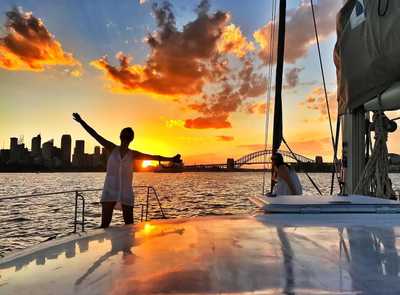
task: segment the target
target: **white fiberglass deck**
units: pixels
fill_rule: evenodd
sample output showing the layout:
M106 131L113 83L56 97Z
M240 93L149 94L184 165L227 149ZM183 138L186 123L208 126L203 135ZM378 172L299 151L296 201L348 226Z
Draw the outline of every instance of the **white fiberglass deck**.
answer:
M360 294L400 294L399 264L400 236L400 219L398 214L308 214L274 214L251 217L212 217L151 222L146 224L99 230L89 235L71 237L63 240L47 242L33 249L0 260L0 294L127 294L176 293L184 294L241 293L256 292L260 294Z
M267 213L319 213L353 213L357 214L362 213L400 213L400 202L396 200L389 200L359 195L337 196L304 196L290 195L288 196L279 196L275 197L257 196L250 198L251 203L252 202Z

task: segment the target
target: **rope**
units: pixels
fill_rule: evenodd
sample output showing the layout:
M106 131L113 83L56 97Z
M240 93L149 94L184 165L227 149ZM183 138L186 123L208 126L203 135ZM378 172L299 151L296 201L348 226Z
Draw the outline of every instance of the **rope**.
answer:
M330 195L334 194L333 193L334 182L335 174L337 178L339 183L340 191L340 195L343 191L343 187L342 184L340 180L340 175L338 175L337 168L336 166L338 161L337 158L338 145L340 128L340 121L339 114L337 115L336 128L336 132L334 150L334 166L335 166L332 172L331 179Z
M329 103L328 99L326 83L324 70L322 60L320 46L317 27L316 22L314 7L313 0L311 0L311 8L312 12L314 29L318 52L319 61L321 73L323 84L325 99L327 107L327 112L329 120L330 131L331 135L332 147L334 148L335 143L331 117Z
M381 4L382 0L379 0L378 5L378 15L381 17L385 16L388 10L389 4L389 0L385 0L385 6L383 10L382 11L382 6Z
M322 60L320 45L317 27L315 13L314 8L314 4L313 0L311 0L311 6L315 36L316 40L319 60L320 68L322 78L325 100L326 104L330 130L332 147L333 149L334 158L333 160L334 162L332 176L335 174L337 175L337 179L340 186L340 183L339 178L337 174L336 165L338 161L337 156L337 142L335 142L333 129L330 109L327 91L325 75ZM331 185L331 196L333 193L333 182ZM337 120L339 120L339 117L337 117ZM338 130L336 130L337 134Z
M272 5L271 19L272 23L270 34L270 45L269 49L268 70L267 79L268 83L267 88L266 107L265 130L264 146L264 150L267 150L268 141L269 133L269 118L271 99L272 84L273 68L274 53L275 35L276 10L276 0L273 0ZM264 162L263 167L263 179L262 194L265 195L266 177L266 153L264 153L263 162Z
M373 113L373 123L375 135L374 137L375 141L371 156L369 159L361 177L354 191L356 194L360 194L374 196L389 199L395 196L391 181L389 177L389 164L387 144L388 132L385 127L384 121L390 120L385 116L384 111L380 110ZM380 95L378 98L381 106Z
M292 156L298 163L302 163L297 157L296 155L289 146L284 138L282 136L282 140L289 151L292 155ZM318 192L321 196L322 194L322 193L319 188L311 177L307 172L304 172L314 187Z

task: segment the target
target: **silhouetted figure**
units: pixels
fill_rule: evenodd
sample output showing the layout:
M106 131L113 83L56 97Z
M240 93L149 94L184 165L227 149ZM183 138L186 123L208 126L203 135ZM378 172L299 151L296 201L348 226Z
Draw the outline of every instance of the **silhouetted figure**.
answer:
M73 118L93 137L108 151L109 155L107 163L106 177L101 198L102 210L102 217L101 228L107 228L111 221L114 207L119 202L122 206L123 217L125 224L133 224L133 211L134 201L132 184L133 176L133 160L145 160L164 161L181 162L179 153L173 157L165 157L157 155L151 155L128 149L130 144L134 138L134 131L129 127L122 129L120 136L121 144L118 146L102 137L82 119L78 113L74 113Z
M273 187L273 195L302 195L302 187L299 179L295 170L285 163L283 157L280 153L276 153L271 158L272 162L272 166L273 180L275 183Z

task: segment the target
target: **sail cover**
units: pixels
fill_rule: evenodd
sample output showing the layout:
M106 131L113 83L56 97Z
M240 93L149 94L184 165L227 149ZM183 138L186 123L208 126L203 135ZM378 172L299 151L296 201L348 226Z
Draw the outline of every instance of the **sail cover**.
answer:
M337 70L339 114L343 114L347 108L351 110L361 106L381 93L396 81L400 81L400 1L396 0L348 0L337 16L337 42L335 47L334 58Z

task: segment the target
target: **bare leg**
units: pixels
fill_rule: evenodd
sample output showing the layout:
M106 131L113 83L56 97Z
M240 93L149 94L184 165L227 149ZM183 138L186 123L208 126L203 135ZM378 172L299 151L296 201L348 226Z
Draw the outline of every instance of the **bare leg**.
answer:
M133 206L123 205L122 206L123 216L125 224L132 224L134 223L133 212Z
M111 222L112 217L113 213L114 205L115 207L116 202L102 202L102 215L101 228L108 228Z

